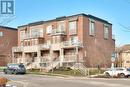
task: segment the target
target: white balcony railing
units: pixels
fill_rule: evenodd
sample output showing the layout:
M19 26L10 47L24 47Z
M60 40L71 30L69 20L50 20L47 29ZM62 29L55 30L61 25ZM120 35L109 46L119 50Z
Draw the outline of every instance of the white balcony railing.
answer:
M30 46L21 46L13 47L12 50L14 52L23 52L21 51L28 52L35 52L40 49L43 49L41 50L46 49L50 49L50 44L44 43L45 44L41 44Z
M74 46L83 47L83 44L79 41L74 42L70 41L64 41L63 43L63 47L70 47Z
M66 35L66 31L65 30L57 29L53 29L52 31L52 35Z
M74 54L76 55L72 54L70 55L64 55L63 61L66 62L83 62L83 56L82 55L78 55Z
M32 46L24 46L24 52L36 52L39 48L39 46L38 45L34 45Z
M22 52L23 50L23 46L16 46L18 47L13 47L12 50L14 52Z
M21 36L20 35L21 40L25 39L36 38L40 37L43 38L44 37L44 33L42 32L37 32L33 34L28 33Z
M46 43L42 44L39 44L39 48L42 49L50 49L50 44Z
M43 35L43 32L38 32L33 34L32 33L31 38L43 37L44 33Z
M50 61L50 56L42 56L41 59L41 63L46 63Z
M66 62L76 62L76 60L77 56L75 55L64 55L63 61Z

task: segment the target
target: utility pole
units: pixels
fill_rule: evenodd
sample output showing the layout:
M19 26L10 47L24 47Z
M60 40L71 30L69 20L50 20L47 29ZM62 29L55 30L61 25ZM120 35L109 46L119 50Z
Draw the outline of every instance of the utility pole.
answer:
M111 60L112 64L111 62L111 68L114 68L114 64L116 56L116 55L114 51L111 56Z

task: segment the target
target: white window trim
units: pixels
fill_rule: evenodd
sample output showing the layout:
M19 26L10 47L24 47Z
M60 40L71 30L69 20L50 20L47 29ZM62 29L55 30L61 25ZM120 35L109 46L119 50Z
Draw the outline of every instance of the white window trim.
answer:
M95 21L93 19L89 19L89 35L90 35L94 36L96 32ZM94 30L92 32L92 23L94 23Z
M109 25L108 24L104 24L104 39L109 39ZM106 32L106 26L108 30L107 34Z
M4 36L3 35L3 32L1 30L0 32L0 37Z
M75 20L75 21L69 21L69 35L73 35L73 33L71 33L71 31L74 31L75 33L74 34L77 34L77 31L78 29L77 29L79 27L77 26L77 21ZM71 24L71 23L73 23ZM74 24L72 25L72 24ZM74 26L75 25L75 26ZM72 28L73 27L73 28Z
M46 34L51 34L52 32L52 25L48 25L46 28Z
M57 30L60 31L65 31L66 27L65 25L65 21L59 21L58 24ZM64 28L62 30L61 28L62 24Z

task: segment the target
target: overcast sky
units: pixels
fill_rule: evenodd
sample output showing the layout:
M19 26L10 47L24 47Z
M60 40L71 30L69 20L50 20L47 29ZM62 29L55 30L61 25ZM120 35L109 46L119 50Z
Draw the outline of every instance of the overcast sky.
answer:
M67 16L81 13L90 14L99 17L108 21L113 24L113 34L115 34L116 38L116 44L119 45L130 44L130 32L126 32L125 29L121 25L128 27L130 27L130 0L15 0L15 14L16 18L14 20L7 24L7 26L16 27L20 25L23 25L28 23L37 21L54 19L56 17L63 16Z

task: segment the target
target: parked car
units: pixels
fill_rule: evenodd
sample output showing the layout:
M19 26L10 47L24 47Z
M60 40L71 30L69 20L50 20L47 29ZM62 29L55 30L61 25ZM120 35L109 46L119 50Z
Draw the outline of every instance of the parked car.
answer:
M104 72L104 75L108 77L121 77L119 78L129 77L130 75L130 68L112 68L114 69L110 69Z
M7 64L7 66L4 70L4 73L7 74L25 74L26 73L26 69L24 65L21 63L17 64Z

